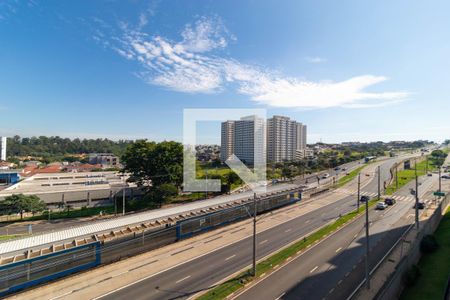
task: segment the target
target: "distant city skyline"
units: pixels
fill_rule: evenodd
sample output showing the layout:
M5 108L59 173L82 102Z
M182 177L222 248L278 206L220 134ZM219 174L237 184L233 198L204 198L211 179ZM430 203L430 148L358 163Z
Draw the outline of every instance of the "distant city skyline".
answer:
M441 141L450 137L450 128L447 124L450 107L450 80L448 55L450 48L450 22L446 12L450 10L450 3L443 1L432 2L380 1L375 3L322 1L318 2L294 1L247 1L205 2L169 1L79 1L75 2L6 0L0 3L0 33L3 39L0 56L0 136L49 136L120 139L181 140L183 108L266 108L269 115L282 115L308 124L308 143L318 142L333 143L356 141L428 140ZM220 122L199 126L199 143L220 145Z

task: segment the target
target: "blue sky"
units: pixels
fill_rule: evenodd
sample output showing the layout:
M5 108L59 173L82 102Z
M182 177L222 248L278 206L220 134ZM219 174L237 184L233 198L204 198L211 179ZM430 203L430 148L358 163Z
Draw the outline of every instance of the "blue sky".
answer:
M308 142L377 141L426 139L441 140L450 137L449 115L450 109L450 20L447 14L450 9L448 1L136 1L25 1L3 0L0 5L0 135L55 135L73 137L143 138L159 140L181 140L183 108L267 108L269 116L273 114L287 115L310 126ZM219 143L219 124L199 124L201 135L200 142Z

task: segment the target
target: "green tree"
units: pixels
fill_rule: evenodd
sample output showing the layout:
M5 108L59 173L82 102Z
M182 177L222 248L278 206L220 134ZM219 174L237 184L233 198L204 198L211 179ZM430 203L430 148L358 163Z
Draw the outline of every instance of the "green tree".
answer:
M178 194L178 189L175 185L168 183L164 183L152 189L144 198L145 199L153 205L151 206L160 207L161 207L163 203L169 202L170 199Z
M142 187L147 194L144 198L154 204L160 206L172 196L174 190L176 195L182 183L183 177L183 171L182 167L183 161L183 146L179 143L170 141L166 141L159 143L149 142L145 140L139 140L129 146L122 157L122 161L124 164L124 171L131 174L129 181L137 183L138 186Z
M446 157L447 157L447 154L441 150L433 150L431 154L431 159L434 165L438 166L442 166L444 162Z
M0 202L0 209L8 214L16 213L20 213L22 220L23 218L23 212L30 212L34 214L37 212L43 212L46 208L46 204L38 197L34 195L30 195L16 194L18 195L7 196L4 200Z

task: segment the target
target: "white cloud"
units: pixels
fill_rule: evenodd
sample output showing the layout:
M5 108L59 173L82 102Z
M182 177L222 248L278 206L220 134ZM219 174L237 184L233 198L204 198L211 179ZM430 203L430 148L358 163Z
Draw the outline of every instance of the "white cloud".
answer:
M141 28L145 26L148 22L148 17L145 13L141 13L139 16L139 27Z
M187 24L181 34L184 40L180 44L186 51L195 52L206 52L216 48L225 48L228 44L228 39L235 40L234 36L230 35L225 27L219 18L210 18L202 17L201 19L197 20L194 26Z
M314 57L305 57L305 59L307 62L314 63L322 63L327 61L327 59L320 57L316 56Z
M116 39L120 43L112 48L125 58L139 62L144 69L138 76L151 84L162 86L177 91L191 93L210 93L219 92L226 88L234 88L240 94L247 95L255 102L273 107L300 108L314 108L347 107L351 108L374 107L397 103L403 100L409 95L405 92L367 92L368 88L387 80L385 76L363 75L340 81L321 81L315 82L293 77L285 76L275 71L237 61L233 59L218 56L217 51L227 46L229 42L236 39L227 30L219 18L203 18L197 20L194 25L190 24L186 25L181 33L181 38L179 42L172 41L161 36L151 36L138 30L130 30L128 26L121 25L123 35ZM318 62L319 57L313 59Z

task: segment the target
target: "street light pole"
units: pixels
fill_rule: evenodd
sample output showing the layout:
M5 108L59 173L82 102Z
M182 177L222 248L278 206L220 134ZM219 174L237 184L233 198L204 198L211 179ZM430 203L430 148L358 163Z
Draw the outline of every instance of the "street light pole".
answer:
M357 209L359 213L359 209L360 193L360 175L362 174L358 173L358 182L357 197Z
M418 204L419 200L418 195L418 182L417 167L417 163L415 160L415 218L416 228L419 229L419 219Z
M396 164L395 174L396 186L396 190L398 190L398 164Z
M365 210L366 222L366 247L365 267L366 286L368 290L369 288L370 290L370 283L369 264L369 213L368 200L366 200L365 202L365 206L366 212Z
M439 192L441 192L441 166L439 166Z
M253 263L252 274L254 278L256 275L256 220L257 210L256 193L254 193L253 206L254 206L253 221Z
M381 166L378 166L378 201L380 200L381 196L380 186L381 182L380 183L381 178L381 174L379 173L381 173L380 169L381 171Z
M126 193L126 189L124 186L123 191L123 196L122 203L123 201L122 205L123 205L122 211L122 215L125 215L125 203Z

